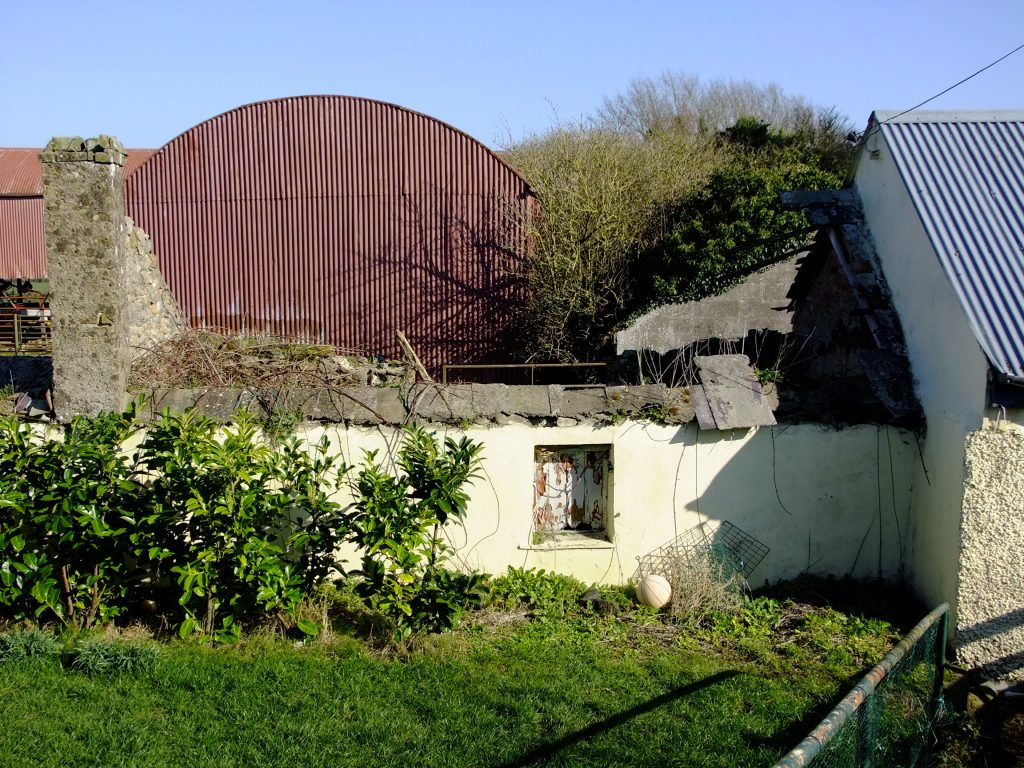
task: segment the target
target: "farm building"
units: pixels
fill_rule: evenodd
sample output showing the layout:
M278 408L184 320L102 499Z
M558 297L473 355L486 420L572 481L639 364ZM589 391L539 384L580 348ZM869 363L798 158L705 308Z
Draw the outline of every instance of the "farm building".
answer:
M926 112L903 115L876 111L869 121L853 178L904 331L917 394L927 419L921 458L914 470L908 575L913 588L930 603L949 601L955 612L958 655L971 666L983 664L1003 674L1024 678L1024 576L1024 333L1024 112Z
M12 148L0 148L0 280L34 279L47 277L43 221L43 186L38 149ZM131 149L128 154L125 171L129 175L156 151L151 149Z
M431 369L446 363L494 362L505 358L522 292L519 278L531 192L527 182L487 147L445 123L401 107L367 99L338 96L306 96L249 104L193 127L158 150L128 151L124 188L126 213L151 237L158 264L182 311L194 326L307 339L362 353L399 356L395 333L402 329ZM0 168L0 223L0 276L44 277L41 184L35 150L4 150L8 159Z

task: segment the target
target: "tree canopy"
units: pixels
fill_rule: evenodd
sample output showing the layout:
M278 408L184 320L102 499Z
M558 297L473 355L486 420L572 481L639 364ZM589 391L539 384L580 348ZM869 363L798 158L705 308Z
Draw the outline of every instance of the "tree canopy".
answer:
M531 250L527 278L530 294L523 331L530 359L570 361L595 359L607 347L617 324L630 314L653 304L698 298L725 288L731 274L767 261L799 244L808 223L801 213L782 209L778 197L786 189L817 189L841 186L851 158L850 123L833 109L814 106L802 98L786 95L777 85L759 86L747 81L701 83L696 76L666 72L659 77L635 80L625 93L606 99L591 117L522 139L509 149L508 157L531 182L539 197L539 208L528 224Z

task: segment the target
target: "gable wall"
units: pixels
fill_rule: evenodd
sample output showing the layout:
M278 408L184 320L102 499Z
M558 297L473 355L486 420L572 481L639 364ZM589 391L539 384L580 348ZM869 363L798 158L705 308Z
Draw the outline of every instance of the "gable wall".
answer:
M915 389L925 414L927 430L912 480L911 535L908 573L912 587L929 605L948 601L956 616L961 515L964 493L964 448L967 435L981 426L984 417L988 365L936 257L881 133L869 138L858 165L855 182L896 309L900 315L915 381Z

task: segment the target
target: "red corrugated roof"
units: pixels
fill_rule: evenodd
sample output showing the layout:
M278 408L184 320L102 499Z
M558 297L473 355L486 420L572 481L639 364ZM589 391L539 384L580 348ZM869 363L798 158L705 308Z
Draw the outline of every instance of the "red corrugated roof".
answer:
M0 197L30 197L42 195L42 180L39 156L41 149L29 148L0 148ZM131 174L135 169L159 150L153 149L129 149L125 170L125 175Z
M43 216L43 200L41 196L0 197L0 279L27 279L43 278L47 276Z
M45 278L47 274L44 239L42 185L41 169L39 159L40 149L28 148L0 148L0 278ZM153 149L129 149L125 170L126 177L158 151Z

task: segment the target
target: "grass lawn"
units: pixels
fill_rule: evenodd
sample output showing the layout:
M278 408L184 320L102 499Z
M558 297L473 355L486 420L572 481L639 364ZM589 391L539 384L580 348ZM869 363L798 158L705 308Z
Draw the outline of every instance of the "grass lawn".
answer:
M284 640L257 639L232 647L211 648L189 643L163 644L157 665L143 673L91 674L68 667L52 656L0 663L0 694L4 725L0 730L0 764L7 766L691 766L766 766L795 745L860 673L867 661L820 629L801 633L800 622L790 622L790 635L755 636L751 631L679 631L650 616L588 617L571 615L556 620L478 621L446 635L429 637L398 659L349 636L298 647ZM873 655L892 637L883 632L872 641Z

